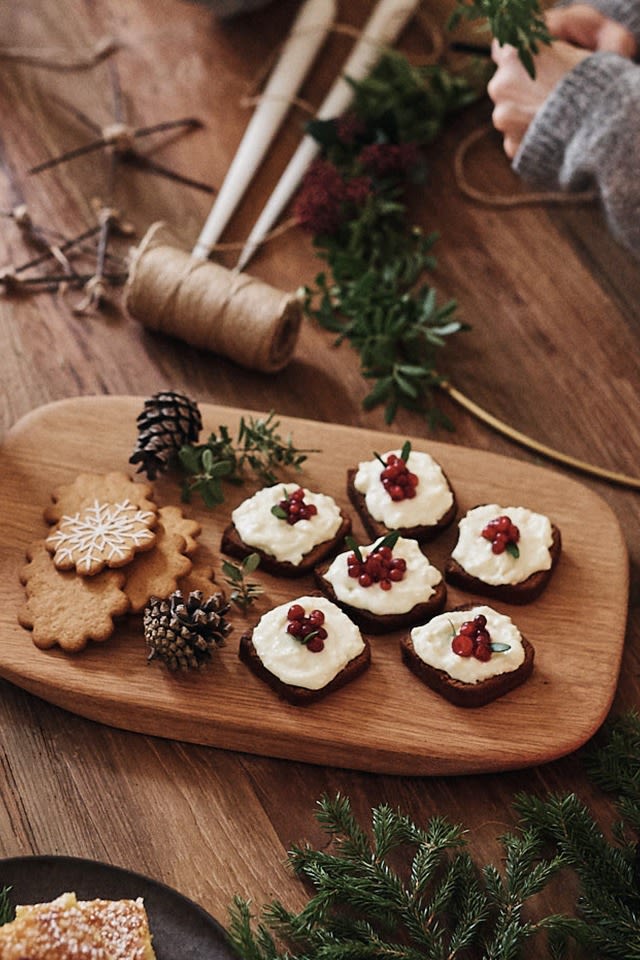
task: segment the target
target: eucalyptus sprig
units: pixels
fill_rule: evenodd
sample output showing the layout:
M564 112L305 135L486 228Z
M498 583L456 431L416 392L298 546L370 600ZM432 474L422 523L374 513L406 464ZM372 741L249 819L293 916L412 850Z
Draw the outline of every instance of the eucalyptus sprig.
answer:
M460 0L447 25L452 29L463 19L474 21L479 19L486 20L490 30L500 45L509 44L517 49L520 60L531 77L535 77L534 55L538 53L541 45L551 43L551 38L538 0Z
M605 832L575 795L542 799L522 794L515 803L522 820L518 830L501 838L501 866L474 863L467 849L464 828L436 815L421 826L385 804L372 810L371 823L365 828L355 819L348 799L340 795L319 800L317 819L332 841L320 850L295 845L288 858L296 874L314 890L301 912L289 911L279 900L267 905L256 918L246 900L236 896L231 909L230 938L242 960L456 960L523 960L541 935L553 960L570 956L575 960L640 960L640 901L638 829L640 822L640 717L634 712L607 729L604 744L590 757L587 768L597 781L617 794L622 821ZM556 878L568 889L577 884L578 893L573 914L540 916L538 894Z
M241 417L237 438L235 443L228 427L221 424L218 434L212 432L207 441L201 444L186 444L179 450L179 464L187 475L183 484L182 495L184 501L189 502L194 492L199 494L207 507L213 507L224 502L223 481L238 484L244 482L248 473L267 486L277 482L279 473L288 468L300 470L309 453L318 451L296 449L291 437L284 438L277 432L280 424L272 410L266 417Z

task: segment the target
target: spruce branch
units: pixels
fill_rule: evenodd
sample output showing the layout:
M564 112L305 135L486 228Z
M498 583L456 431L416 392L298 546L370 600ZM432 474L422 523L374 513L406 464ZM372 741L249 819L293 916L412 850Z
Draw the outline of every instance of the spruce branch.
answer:
M5 886L0 888L0 926L12 920L14 916L14 909L10 899L11 887Z

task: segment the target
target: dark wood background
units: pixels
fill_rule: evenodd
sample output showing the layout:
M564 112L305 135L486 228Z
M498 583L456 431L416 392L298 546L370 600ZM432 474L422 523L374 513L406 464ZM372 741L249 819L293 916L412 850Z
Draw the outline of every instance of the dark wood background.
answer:
M498 775L433 779L380 776L242 755L126 733L81 720L2 682L0 709L0 850L1 854L58 853L91 857L134 868L175 886L225 922L229 903L237 892L261 904L277 895L294 907L304 895L283 864L286 849L297 840L321 841L314 817L314 803L325 792L347 793L363 818L374 804L388 802L421 820L438 811L469 826L472 851L484 860L500 857L496 838L515 823L510 804L516 791L577 791L603 819L612 815L609 801L587 781L578 755L539 768ZM434 279L443 299L454 297L471 329L448 346L441 363L454 384L496 415L544 443L613 470L637 473L640 432L638 417L640 276L637 261L612 239L597 206L545 204L506 209L478 204L461 193L454 174L454 155L464 136L490 120L490 102L485 98L453 119L429 153L429 183L415 195L415 221L439 233ZM365 413L360 405L366 391L355 354L306 321L293 362L279 376L259 375L174 340L147 332L117 305L81 317L72 312L78 293L7 296L0 301L0 435L23 415L50 400L86 394L150 394L164 388L181 389L198 400L385 430L381 412ZM207 11L181 0L30 0L0 7L2 46L81 56L106 34L119 40L116 63L130 123L136 126L195 114L203 129L139 145L155 160L219 187L250 115L241 103L259 70L281 41L297 6L288 0L226 25L217 24ZM108 159L101 151L32 177L27 170L46 158L87 141L89 134L51 95L69 100L102 127L115 119L108 63L80 72L55 72L5 58L0 61L0 204L6 211L25 202L36 222L72 235L93 222L92 197L107 198ZM130 167L119 176L113 202L135 226L139 238L154 220L167 219L187 246L195 240L211 203L210 195ZM627 639L614 713L639 706L638 574L640 521L639 493L585 477L584 481L612 507L625 531L631 561L632 585ZM319 266L308 238L293 229L271 243L251 263L252 272L285 290L312 280ZM242 240L299 138L303 114L295 109L224 237ZM467 175L476 187L495 194L519 191L496 136L488 134L468 157ZM436 438L535 462L533 456L491 431L442 397L456 430ZM344 35L331 37L303 94L317 104L352 42ZM0 264L19 264L30 255L14 222L6 216L0 226ZM368 5L363 0L340 3L339 21L361 27ZM428 435L423 419L401 412L392 428L397 433ZM415 55L427 40L415 23L401 41ZM546 907L560 910L571 903L571 891L557 889L548 894Z

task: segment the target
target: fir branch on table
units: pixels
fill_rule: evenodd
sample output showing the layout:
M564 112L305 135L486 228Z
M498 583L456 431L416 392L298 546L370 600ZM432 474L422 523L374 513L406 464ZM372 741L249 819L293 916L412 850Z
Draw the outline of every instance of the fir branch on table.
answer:
M539 0L460 0L449 21L449 29L453 29L462 19L471 20L485 19L491 32L500 45L509 44L517 49L521 62L531 77L535 77L534 55L539 52L540 44L547 44L552 41L545 22Z
M502 867L475 865L467 851L464 828L435 815L423 827L385 805L373 809L370 828L364 829L354 817L347 797L322 798L316 818L333 840L331 849L313 850L309 845L293 847L288 862L301 879L313 886L313 894L300 913L289 912L279 900L267 905L256 919L247 901L237 896L232 904L229 939L243 960L385 960L462 960L473 956L485 960L521 960L539 935L546 939L549 956L557 960L571 955L576 960L638 960L640 956L640 890L637 845L627 834L640 820L640 716L632 713L607 730L607 745L586 760L593 777L618 795L620 812L629 820L614 827L614 842L610 842L583 803L574 795L542 799L521 795L515 803L523 822L517 832L502 837ZM562 882L572 872L581 886L573 915L552 914L534 920L531 900L556 877Z
M225 560L222 565L222 570L227 584L231 589L230 600L245 612L264 590L261 584L246 578L257 569L260 563L260 556L254 552L245 557L239 565Z
M447 115L477 98L469 83L440 66L414 67L402 55L390 53L383 57L367 79L354 83L353 109L346 116L333 120L310 122L308 131L321 145L321 158L309 169L293 210L299 224L313 234L316 251L329 269L316 277L315 287L304 288L306 313L324 327L338 334L337 344L346 339L359 354L363 376L374 383L363 404L368 409L384 403L386 423L392 422L400 406L425 413L433 422L443 419L433 402L433 388L443 381L436 367L436 356L448 338L466 327L455 316L455 302L438 305L436 292L422 277L436 265L431 250L436 238L408 223L406 186L425 182L426 162L421 148L435 140Z
M224 425L219 426L219 434L212 432L205 443L183 445L178 454L179 465L187 475L183 484L182 495L184 501L189 502L194 492L199 494L207 507L213 507L224 502L223 480L232 483L241 484L249 473L265 485L271 485L277 482L279 473L285 468L300 470L309 453L318 451L296 449L290 436L285 439L277 432L280 424L272 410L266 417L241 417L237 438L235 443L228 427Z

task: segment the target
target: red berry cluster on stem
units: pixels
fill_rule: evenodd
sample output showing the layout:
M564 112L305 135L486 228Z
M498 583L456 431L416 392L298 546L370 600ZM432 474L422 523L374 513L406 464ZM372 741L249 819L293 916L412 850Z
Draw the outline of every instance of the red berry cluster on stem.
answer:
M406 462L403 458L391 453L384 462L385 466L380 475L380 479L385 489L393 501L401 501L405 499L411 499L415 497L419 479L417 475L409 470Z
M517 545L520 538L520 533L519 529L511 520L508 515L502 515L488 522L482 531L482 537L490 541L493 554L503 554L510 546L517 557ZM512 548L516 548L515 552Z
M348 554L347 559L348 577L358 580L359 585L366 588L376 583L385 591L390 590L394 582L400 582L404 577L407 565L404 558L398 557L393 558L393 550L389 546L383 545L374 549L363 559L357 555L355 551Z
M307 615L304 607L300 604L293 604L287 612L287 632L305 645L310 652L321 652L324 647L324 641L328 636L327 631L324 627L325 615L321 610L314 609Z
M487 621L485 615L479 614L472 620L463 622L457 634L453 637L451 646L454 653L462 657L473 657L484 662L490 660L492 654L490 634L486 628Z
M308 520L317 514L317 507L311 503L307 504L304 499L305 493L302 488L298 488L278 503L278 507L286 516L283 517L289 525L293 525L301 520Z

